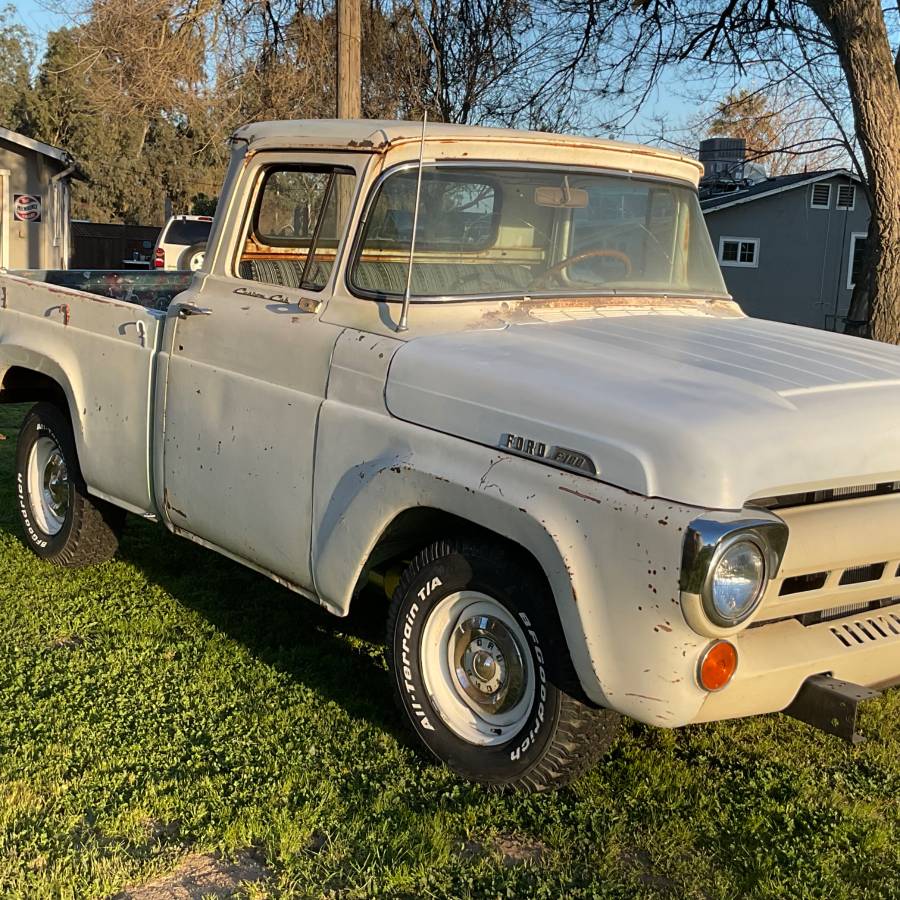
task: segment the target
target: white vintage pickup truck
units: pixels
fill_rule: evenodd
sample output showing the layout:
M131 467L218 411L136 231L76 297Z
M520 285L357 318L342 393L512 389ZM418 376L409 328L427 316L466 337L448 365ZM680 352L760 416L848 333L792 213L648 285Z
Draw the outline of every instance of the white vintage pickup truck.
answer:
M36 272L0 276L0 401L35 402L20 431L17 460L19 508L27 539L38 556L67 567L94 563L113 555L126 510L245 564L343 617L354 602L372 602L371 580L387 586L387 662L400 707L425 747L460 774L483 783L539 789L563 784L610 745L622 715L665 728L782 710L856 740L856 703L900 678L900 356L898 347L748 318L727 295L697 202L698 163L655 149L576 137L403 122L299 121L248 124L233 135L233 156L202 271L180 275Z

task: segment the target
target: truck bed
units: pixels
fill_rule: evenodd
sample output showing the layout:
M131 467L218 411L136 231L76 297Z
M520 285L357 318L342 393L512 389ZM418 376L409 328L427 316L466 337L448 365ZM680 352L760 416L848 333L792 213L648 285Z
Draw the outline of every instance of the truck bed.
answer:
M11 275L139 305L145 308L164 312L177 294L185 290L191 282L193 272L157 270L144 271L124 270L19 270L8 273Z
M51 271L0 272L0 377L4 395L14 397L26 371L54 381L66 396L83 475L90 493L139 513L154 513L152 463L152 415L157 351L161 348L167 309L174 298L191 283L192 272Z

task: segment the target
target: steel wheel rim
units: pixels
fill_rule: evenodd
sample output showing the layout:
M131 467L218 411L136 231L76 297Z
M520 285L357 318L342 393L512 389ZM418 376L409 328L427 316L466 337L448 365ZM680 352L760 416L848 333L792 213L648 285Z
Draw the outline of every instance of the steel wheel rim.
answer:
M205 259L205 251L201 251L192 255L189 260L189 271L197 271L201 269Z
M37 525L44 533L53 536L59 533L65 523L71 499L71 489L66 462L61 450L53 438L45 435L38 438L30 450L27 467L28 487L31 509Z
M426 690L433 706L444 724L459 737L470 743L482 746L499 745L513 738L527 722L535 699L535 671L529 646L523 630L510 612L494 598L479 592L465 591L452 594L440 601L431 612L423 628L420 656L421 669Z

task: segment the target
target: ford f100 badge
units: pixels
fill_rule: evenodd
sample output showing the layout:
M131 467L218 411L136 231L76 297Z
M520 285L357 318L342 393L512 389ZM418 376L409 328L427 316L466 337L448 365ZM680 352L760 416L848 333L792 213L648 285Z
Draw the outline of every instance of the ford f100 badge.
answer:
M585 473L596 475L596 468L590 457L583 453L559 446L552 446L548 448L545 442L509 433L501 435L500 447L516 454L541 459L552 465Z

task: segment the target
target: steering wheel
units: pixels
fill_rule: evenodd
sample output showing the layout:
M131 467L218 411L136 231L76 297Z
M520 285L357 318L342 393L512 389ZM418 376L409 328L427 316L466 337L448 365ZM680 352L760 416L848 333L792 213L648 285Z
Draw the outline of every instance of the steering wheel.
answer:
M623 252L617 250L604 248L594 248L571 256L564 259L552 266L532 283L531 288L538 288L549 286L550 279L560 274L569 267L590 258L606 257L615 259L625 266L626 276L630 275L633 269L632 262L629 256Z

